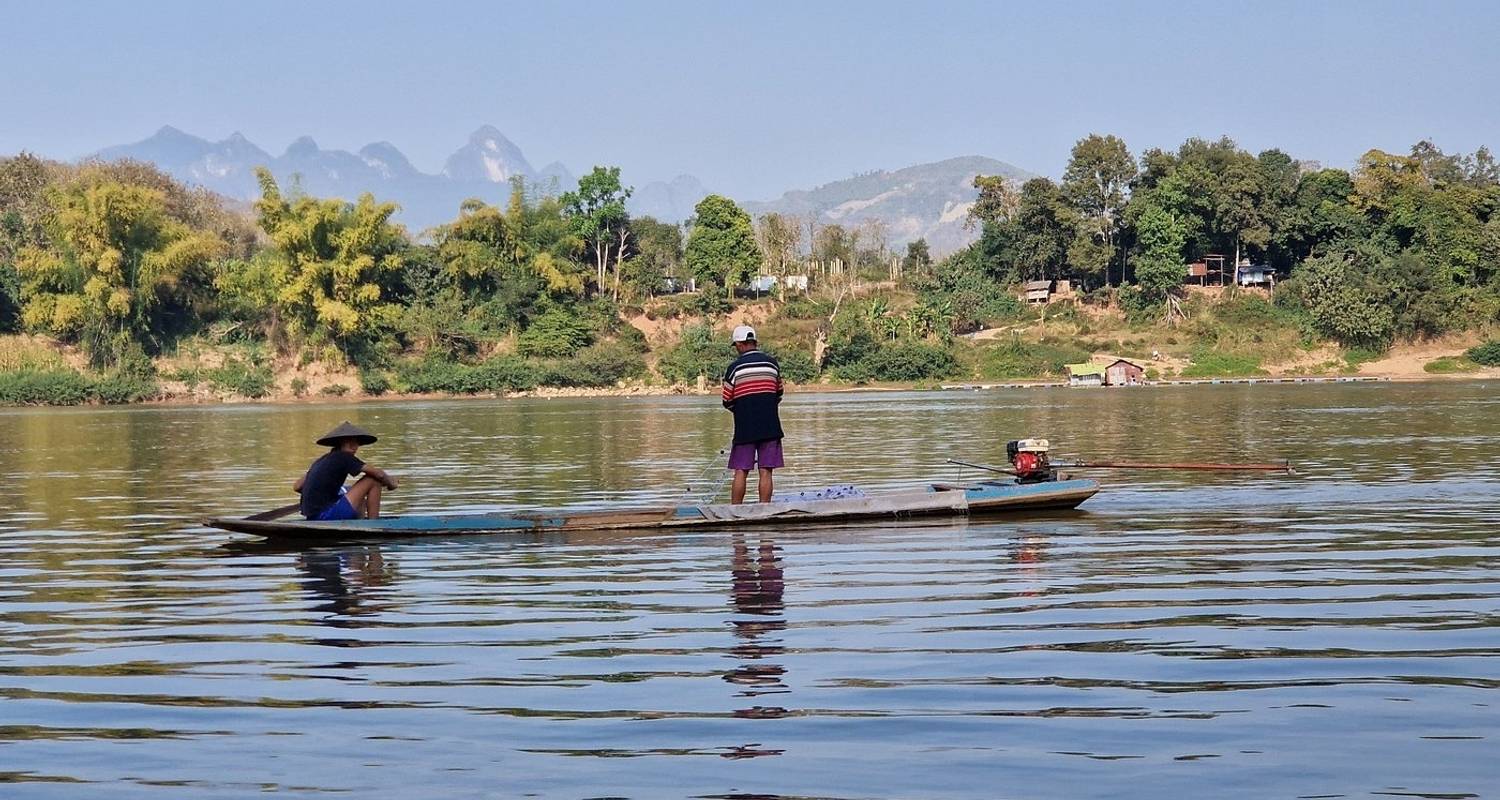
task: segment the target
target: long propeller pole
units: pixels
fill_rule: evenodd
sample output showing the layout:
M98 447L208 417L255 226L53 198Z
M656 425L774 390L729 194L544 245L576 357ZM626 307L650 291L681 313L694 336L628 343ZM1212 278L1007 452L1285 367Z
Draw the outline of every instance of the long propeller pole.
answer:
M1162 469L1216 471L1255 471L1278 472L1286 474L1297 474L1288 461L1280 463L1251 463L1167 462L1093 461L1076 461L1072 462L1051 463L1050 467L1077 469ZM948 459L947 463L965 466L1003 474L1017 474L1012 470L954 459Z

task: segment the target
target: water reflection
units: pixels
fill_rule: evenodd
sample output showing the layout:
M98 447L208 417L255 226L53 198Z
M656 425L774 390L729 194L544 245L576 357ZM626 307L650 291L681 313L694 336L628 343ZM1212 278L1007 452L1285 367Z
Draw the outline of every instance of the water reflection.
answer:
M407 510L485 511L544 505L674 499L728 432L721 408L694 398L0 412L0 797L19 800L246 795L508 797L1108 797L1487 796L1500 781L1494 746L1500 539L1500 407L1491 385L1473 384L789 396L782 414L800 444L790 487L852 482L871 487L957 477L938 465L949 454L988 462L1011 436L1044 432L1073 454L1191 460L1291 458L1304 470L1294 481L1178 474L1114 475L1082 512L944 524L432 539L328 547L224 546L241 538L197 526L197 517L280 506L314 436L346 416L382 430L381 461L401 465ZM244 444L235 468L203 472L200 455L225 439Z
M397 578L394 565L387 563L379 546L369 545L345 549L314 549L296 554L295 561L298 569L307 576L302 585L317 603L311 609L331 615L321 621L336 627L363 627L365 623L358 618L374 615L391 608L381 597L381 590Z

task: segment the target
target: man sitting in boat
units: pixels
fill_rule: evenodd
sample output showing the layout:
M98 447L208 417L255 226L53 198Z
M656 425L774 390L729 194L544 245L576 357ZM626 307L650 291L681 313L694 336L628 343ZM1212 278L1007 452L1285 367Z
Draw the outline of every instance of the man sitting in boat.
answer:
M780 423L778 409L783 393L783 384L777 360L759 350L755 330L743 324L732 331L732 342L739 355L728 368L723 379L722 402L734 414L734 439L727 465L734 473L731 491L731 503L743 503L749 470L758 466L758 492L760 503L770 502L773 491L773 470L783 466L782 449L783 430Z
M295 481L293 489L301 494L301 512L307 520L329 521L379 518L382 489L396 490L398 482L384 470L365 463L355 456L361 446L376 443L377 437L346 421L316 441L318 445L331 448L329 452L315 460L304 475ZM346 492L343 486L346 477L362 475Z

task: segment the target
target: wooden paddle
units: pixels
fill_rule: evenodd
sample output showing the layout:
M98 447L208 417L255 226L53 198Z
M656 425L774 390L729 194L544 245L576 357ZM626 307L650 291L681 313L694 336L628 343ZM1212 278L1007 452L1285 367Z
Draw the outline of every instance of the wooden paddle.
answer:
M256 521L268 521L277 519L300 510L300 502L275 509L263 512L246 517L245 520Z

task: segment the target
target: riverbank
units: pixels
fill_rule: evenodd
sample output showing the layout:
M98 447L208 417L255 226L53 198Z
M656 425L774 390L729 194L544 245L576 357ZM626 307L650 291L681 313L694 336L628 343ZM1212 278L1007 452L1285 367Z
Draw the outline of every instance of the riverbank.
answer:
M717 387L705 377L692 384L664 381L654 374L595 386L516 386L503 380L466 382L464 391L405 391L398 381L378 386L368 373L315 361L301 363L292 359L264 359L256 363L227 348L155 360L143 373L90 373L81 352L40 337L4 337L0 369L0 405L91 405L140 404L170 406L259 403L282 404L428 400L470 397L634 397L717 394ZM1395 346L1377 358L1359 361L1325 347L1307 350L1280 364L1244 370L1230 362L1221 375L1176 353L1153 353L1151 358L1111 349L1093 351L1091 359L1104 364L1123 357L1142 365L1148 385L1193 385L1286 383L1463 381L1500 379L1500 367L1485 367L1464 357L1479 340L1472 335ZM1068 381L1056 375L990 377L984 374L982 359L994 344L960 344L980 364L977 369L942 380L902 381L847 381L826 372L816 381L792 382L790 391L824 393L962 389L1066 387Z

